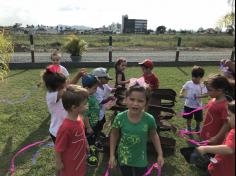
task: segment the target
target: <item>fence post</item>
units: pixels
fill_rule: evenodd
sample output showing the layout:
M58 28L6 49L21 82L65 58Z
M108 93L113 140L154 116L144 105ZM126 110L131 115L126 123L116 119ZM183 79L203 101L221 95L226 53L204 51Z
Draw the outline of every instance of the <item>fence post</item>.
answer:
M30 43L31 57L32 63L35 63L34 50L34 45L33 38L33 34L30 34Z
M108 46L109 54L109 63L113 62L112 61L112 36L109 36L109 48Z
M235 40L234 43L233 49L231 55L231 61L233 61L235 56Z
M177 45L176 54L175 62L178 62L179 60L179 55L181 43L181 37L178 37L178 41Z

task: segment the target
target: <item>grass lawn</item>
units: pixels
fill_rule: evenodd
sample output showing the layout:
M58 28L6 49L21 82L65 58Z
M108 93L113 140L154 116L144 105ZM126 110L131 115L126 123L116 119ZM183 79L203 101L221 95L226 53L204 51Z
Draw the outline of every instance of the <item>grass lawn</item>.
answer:
M0 176L8 175L9 168L11 159L15 153L25 146L34 142L49 139L48 131L50 120L45 101L45 91L42 86L38 88L37 85L40 81L40 72L43 70L13 70L3 82L0 82L0 163ZM55 175L53 148L41 148L37 161L35 165L32 164L32 155L40 148L34 147L19 155L16 159L15 162L16 169L15 176L40 176L46 176ZM188 165L180 154L179 150L180 148L188 145L185 141L177 137L173 134L168 134L177 140L177 145L175 155L169 156L165 158L165 165L162 174L164 176L200 176L204 174L199 171L194 167ZM174 68L166 67L161 67L154 70L158 75L161 84L161 88L172 88L178 93L184 83L191 78L191 67ZM101 162L98 168L94 169L89 168L89 172L88 175L101 175L105 170L108 161L107 156L101 154L100 157ZM126 77L128 78L141 76L141 69L134 67L126 69ZM179 127L184 128L185 126L185 121L181 118L174 118L170 121ZM219 68L211 66L212 67L205 67L206 72L206 76L212 73L217 73ZM181 112L184 103L183 100L177 99L177 103L175 107L176 112ZM109 74L114 77L114 69L110 69ZM78 70L70 70L72 76ZM109 83L113 84L114 80Z

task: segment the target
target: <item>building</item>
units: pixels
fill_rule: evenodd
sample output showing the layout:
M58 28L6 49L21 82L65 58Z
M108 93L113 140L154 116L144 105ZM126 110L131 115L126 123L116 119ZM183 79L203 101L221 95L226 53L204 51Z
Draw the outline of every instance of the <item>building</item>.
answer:
M147 20L137 19L128 19L128 15L124 15L123 17L122 15L122 33L126 34L127 33L141 34L145 34L147 31Z

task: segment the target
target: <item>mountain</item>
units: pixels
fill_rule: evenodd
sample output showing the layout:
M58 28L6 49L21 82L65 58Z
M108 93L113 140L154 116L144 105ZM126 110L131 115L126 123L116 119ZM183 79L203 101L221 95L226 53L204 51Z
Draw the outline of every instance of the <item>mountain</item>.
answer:
M60 30L61 26L64 30L66 27L70 27L74 29L81 30L88 30L93 28L91 27L89 27L81 25L75 25L71 26L67 25L63 25L59 24L58 26Z

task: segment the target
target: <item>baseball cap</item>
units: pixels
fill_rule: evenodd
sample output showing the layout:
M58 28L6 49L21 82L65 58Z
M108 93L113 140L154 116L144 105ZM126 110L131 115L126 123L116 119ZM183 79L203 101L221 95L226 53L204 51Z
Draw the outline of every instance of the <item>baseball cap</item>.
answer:
M113 80L112 79L107 72L107 69L102 67L101 67L94 69L92 72L92 74L99 78L105 78L109 80Z
M82 83L83 87L90 87L97 83L98 83L98 80L97 79L94 75L90 74L86 74L88 75L84 75L82 78Z
M154 66L153 61L149 58L147 59L146 59L143 61L139 63L139 65L149 68L153 68Z

